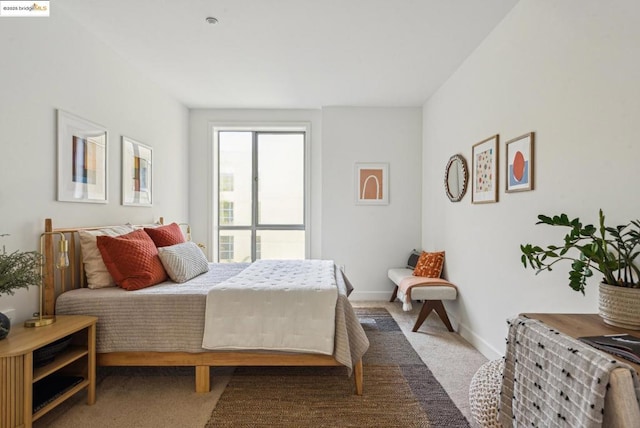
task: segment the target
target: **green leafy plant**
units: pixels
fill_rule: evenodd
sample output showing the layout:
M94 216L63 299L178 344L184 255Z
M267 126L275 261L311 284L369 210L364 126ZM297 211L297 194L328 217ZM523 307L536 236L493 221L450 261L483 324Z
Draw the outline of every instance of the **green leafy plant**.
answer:
M0 254L0 295L5 294L14 294L14 290L21 288L27 288L30 286L39 284L41 280L41 276L39 271L41 260L41 255L37 252L33 251L29 252L15 251L11 253L7 253L4 245ZM7 235L0 235L1 237Z
M626 224L610 227L605 225L605 217L602 210L599 210L599 226L583 225L579 218L569 219L565 213L551 217L544 215L539 215L537 224L566 227L570 230L565 236L563 245L549 245L545 248L530 244L524 244L520 246L522 253L521 260L525 268L530 267L538 272L551 271L555 264L562 261L571 261L571 267L569 274L569 287L584 294L587 278L593 276L593 269L603 274L602 282L610 285L634 288L640 288L640 271L635 261L640 251L636 248L640 247L640 221L634 220Z

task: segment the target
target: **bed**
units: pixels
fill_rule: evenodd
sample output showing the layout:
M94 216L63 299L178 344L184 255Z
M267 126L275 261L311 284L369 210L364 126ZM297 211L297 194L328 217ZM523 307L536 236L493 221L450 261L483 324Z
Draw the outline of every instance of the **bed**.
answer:
M208 392L210 388L209 368L213 366L345 366L349 375L353 374L356 394L363 394L363 377L362 356L368 348L369 343L348 299L352 286L342 272L333 265L335 284L335 307L332 306L332 345L329 352L305 351L305 347L276 350L251 343L249 347L234 346L209 349L203 348L203 331L209 327L203 313L207 312L208 299L219 298L244 276L248 281L249 264L209 264L207 272L179 285L169 280L140 290L129 291L116 287L89 289L80 246L80 234L89 231L104 230L113 226L66 228L54 228L51 219L45 219L44 315L63 314L81 314L97 316L97 364L103 366L193 366L195 370L195 392ZM56 272L54 247L62 235L69 243L69 268ZM299 324L286 319L277 321Z

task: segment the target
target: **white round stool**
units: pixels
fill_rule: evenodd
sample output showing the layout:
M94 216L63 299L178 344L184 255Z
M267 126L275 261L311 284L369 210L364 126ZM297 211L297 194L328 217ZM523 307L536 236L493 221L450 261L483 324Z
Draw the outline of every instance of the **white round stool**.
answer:
M474 375L471 381L469 392L470 411L477 426L487 428L502 427L501 423L497 420L498 412L499 397L502 380L502 375L504 367L504 360L502 358L484 363Z

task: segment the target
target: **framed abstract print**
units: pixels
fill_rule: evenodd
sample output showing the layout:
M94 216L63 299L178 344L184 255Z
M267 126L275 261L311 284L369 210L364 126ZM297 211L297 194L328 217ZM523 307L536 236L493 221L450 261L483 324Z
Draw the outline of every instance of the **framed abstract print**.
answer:
M355 178L354 182L355 194L355 203L361 205L389 205L389 186L388 181L389 167L389 163L355 163Z
M123 136L122 139L122 204L132 206L152 206L153 198L153 171L152 148L133 139Z
M499 135L494 135L472 146L472 203L477 204L498 202L498 145Z
M58 193L57 197L58 201L72 202L107 203L107 177L107 131L104 127L65 111L57 110L57 122L58 130L57 135Z
M534 186L534 133L530 132L506 142L506 191L507 193L533 190Z

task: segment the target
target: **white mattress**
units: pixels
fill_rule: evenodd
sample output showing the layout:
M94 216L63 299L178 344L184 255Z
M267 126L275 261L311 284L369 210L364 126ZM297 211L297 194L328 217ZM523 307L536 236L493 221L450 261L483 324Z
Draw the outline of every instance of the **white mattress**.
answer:
M211 288L207 294L205 325L202 348L214 350L275 350L289 352L307 352L331 355L334 350L335 316L338 293L335 264L328 260L259 260L235 276Z

